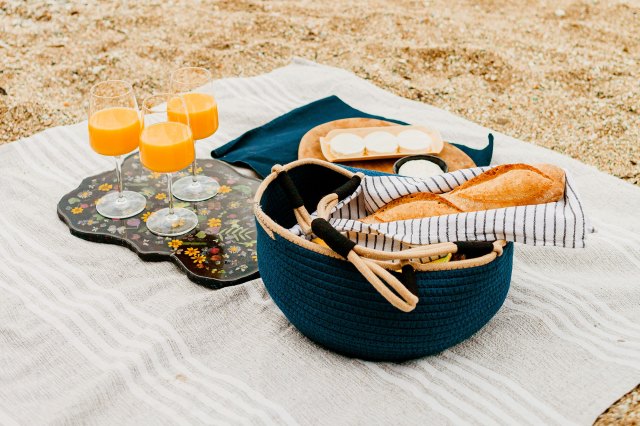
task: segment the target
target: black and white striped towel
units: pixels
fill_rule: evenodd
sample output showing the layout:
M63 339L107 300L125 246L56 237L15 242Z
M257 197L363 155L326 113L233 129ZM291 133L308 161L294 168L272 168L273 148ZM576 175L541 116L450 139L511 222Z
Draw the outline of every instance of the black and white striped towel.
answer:
M448 192L492 167L483 167L461 170L425 179L420 179L398 176L365 176L359 188L349 197L340 202L331 213L329 221L337 230L344 232L357 243L372 248L393 251L419 245L451 241L492 241L500 239L534 245L580 248L585 246L585 235L593 230L585 216L584 210L570 175L566 172L566 185L564 198L554 203L503 208L490 210L376 224L365 224L354 219L365 217L391 201L405 195L420 192L442 193ZM298 235L303 235L298 225L290 230Z

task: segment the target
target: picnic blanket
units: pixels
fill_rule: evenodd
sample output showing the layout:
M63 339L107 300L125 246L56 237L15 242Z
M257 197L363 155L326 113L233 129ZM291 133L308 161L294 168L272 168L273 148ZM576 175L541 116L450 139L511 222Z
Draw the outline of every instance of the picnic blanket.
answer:
M516 245L512 286L504 306L490 322L472 338L436 356L399 364L363 362L326 351L301 335L273 304L259 279L215 292L194 284L170 262L145 263L125 247L87 242L72 236L56 215L56 202L84 177L112 168L112 160L90 151L85 123L54 128L0 148L0 192L3 204L0 216L0 424L82 423L101 424L419 424L586 424L640 381L640 223L636 220L640 204L640 189L560 154L496 133L494 162L550 162L570 170L596 232L588 236L584 250ZM438 127L445 138L477 148L484 147L488 130L440 109L396 97L347 72L296 59L289 65L262 76L219 80L214 86L220 109L220 129L212 139L198 144L197 155L207 157L212 149L299 106L333 94L359 110Z

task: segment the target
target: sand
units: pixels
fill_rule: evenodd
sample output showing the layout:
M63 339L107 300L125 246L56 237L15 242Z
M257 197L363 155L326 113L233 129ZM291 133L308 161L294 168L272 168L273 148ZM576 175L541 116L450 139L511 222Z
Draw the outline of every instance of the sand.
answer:
M640 1L560 1L502 0L358 1L331 0L275 1L145 1L142 6L130 1L105 1L97 2L32 0L25 2L0 0L0 143L6 143L56 125L70 124L86 118L88 88L96 82L110 78L126 78L133 82L139 97L165 89L170 70L184 64L209 67L218 77L256 75L286 64L293 55L348 69L393 93L443 108L498 131L559 151L640 186L640 86L638 69L640 62ZM638 388L599 419L599 424L640 422L640 392Z

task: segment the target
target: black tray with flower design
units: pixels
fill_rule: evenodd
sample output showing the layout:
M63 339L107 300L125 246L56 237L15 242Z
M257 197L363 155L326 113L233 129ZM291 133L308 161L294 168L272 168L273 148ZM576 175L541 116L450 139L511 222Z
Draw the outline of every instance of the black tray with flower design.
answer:
M97 213L94 203L109 191L115 189L115 174L113 170L84 179L78 188L64 196L58 204L57 212L60 219L68 225L72 234L90 241L122 245L130 248L146 261L170 260L177 264L192 281L204 286L216 289L245 282L258 277L256 246L256 230L252 208L253 197L259 183L258 179L243 176L227 164L218 160L198 160L198 173L204 173L217 179L221 186L220 191L215 197L205 201L192 203L175 200L174 206L190 208L198 215L199 226L187 234L173 238L157 236L148 231L145 225L146 220L152 212L168 206L166 175L150 172L141 166L137 154L132 154L123 161L122 170L125 189L139 192L147 197L147 206L143 212L133 217L119 220L106 218ZM186 170L174 175L174 179L189 174Z

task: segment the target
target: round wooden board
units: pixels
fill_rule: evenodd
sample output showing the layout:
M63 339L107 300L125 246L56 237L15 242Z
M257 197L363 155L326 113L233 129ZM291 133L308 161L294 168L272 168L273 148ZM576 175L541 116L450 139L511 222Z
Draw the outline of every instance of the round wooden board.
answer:
M301 140L298 152L298 158L314 158L327 161L320 148L320 138L326 136L331 130L338 129L365 127L384 127L398 124L382 120L365 118L349 118L328 122L315 127L307 132ZM447 164L450 172L460 169L474 167L476 166L472 159L462 151L446 141L443 150L438 156L442 158ZM387 173L393 173L393 164L399 159L390 159L346 162L343 164L353 167L379 171Z

